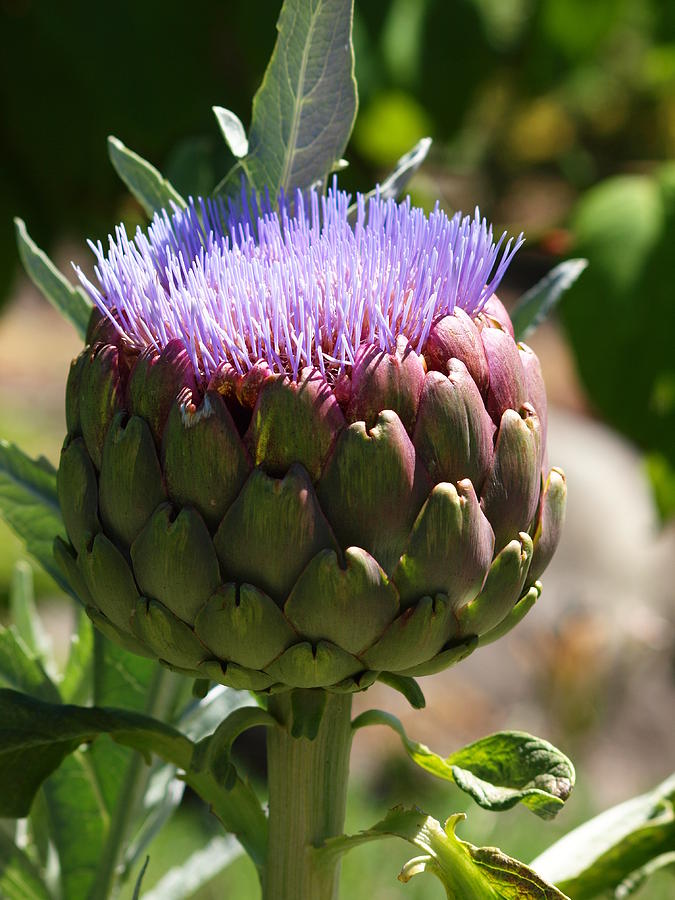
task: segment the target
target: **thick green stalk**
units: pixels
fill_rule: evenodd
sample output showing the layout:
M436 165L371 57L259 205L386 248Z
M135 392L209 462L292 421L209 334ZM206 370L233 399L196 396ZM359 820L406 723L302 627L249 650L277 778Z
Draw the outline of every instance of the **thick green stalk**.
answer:
M351 743L351 695L327 693L323 714L315 739L292 736L292 696L286 693L270 698L269 710L280 724L268 729L269 841L263 888L263 900L337 900L340 863L338 858L327 865L322 861L320 865L309 849L328 838L343 833Z

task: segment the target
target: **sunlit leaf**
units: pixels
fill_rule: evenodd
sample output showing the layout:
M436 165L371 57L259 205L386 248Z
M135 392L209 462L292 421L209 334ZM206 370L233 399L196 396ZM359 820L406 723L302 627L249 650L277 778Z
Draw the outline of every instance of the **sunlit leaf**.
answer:
M353 0L285 0L277 26L278 38L262 83L254 98L247 153L217 188L215 192L238 191L242 174L256 190L267 189L272 198L281 191L290 192L296 188L305 189L316 182L323 182L327 174L342 156L352 130L357 108L357 98L352 41Z
M182 197L154 166L129 149L117 138L108 136L108 150L111 161L118 174L141 205L148 216L151 217L157 209L170 208L172 203L183 208L186 204Z
M23 266L30 279L46 298L76 329L79 335L84 338L90 316L92 305L90 300L81 287L73 287L44 252L37 246L28 233L24 221L19 218L14 218L16 239Z
M577 900L590 900L608 891L614 890L627 878L654 859L675 848L675 774L652 791L613 807L567 834L534 860L530 865L545 878L554 883Z
M458 838L455 833L458 823L465 818L464 814L455 814L446 821L445 826L419 810L396 807L385 818L370 829L354 835L331 838L315 850L315 861L319 866L323 860L327 865L354 847L367 842L390 836L401 837L423 852L405 864L398 878L405 883L415 875L428 872L436 876L442 883L450 900L564 900L565 895L525 865L493 847L479 848Z
M233 155L237 158L241 158L246 156L249 148L248 141L244 127L240 119L231 110L218 106L214 106L213 111L216 117L219 127L228 146Z
M571 761L548 742L522 732L499 732L475 742L445 758L440 757L424 745L409 739L399 719L389 714L378 710L369 710L356 718L353 724L354 729L372 725L386 725L398 733L409 756L416 764L434 776L454 783L473 798L478 805L494 811L508 810L520 802L541 818L551 818L557 814L570 794L575 780L575 773Z
M223 836L215 836L201 849L193 853L182 865L170 868L154 887L143 894L143 900L182 900L193 895L202 886L206 884L234 861L242 852L241 847L234 838Z
M563 295L574 283L588 266L588 259L571 259L558 264L530 289L521 296L511 312L511 316L516 340L523 340L541 324L550 314Z

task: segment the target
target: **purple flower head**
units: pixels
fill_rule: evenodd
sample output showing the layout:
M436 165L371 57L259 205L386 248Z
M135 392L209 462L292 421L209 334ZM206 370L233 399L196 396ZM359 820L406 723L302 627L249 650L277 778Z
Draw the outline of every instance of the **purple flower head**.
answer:
M476 210L474 218L457 213L450 219L437 205L428 216L407 199L403 203L358 194L354 208L350 208L350 195L334 186L325 195L297 192L291 204L283 195L275 208L244 195L238 208L211 199L191 201L186 208L157 212L146 232L138 228L132 241L121 224L110 238L107 256L101 243L89 243L96 257L97 287L77 268L78 276L99 310L111 318L124 338L139 348L154 346L160 351L171 339L182 339L198 374L207 379L226 361L242 375L260 361L296 380L302 367L315 366L330 378L352 366L358 347L366 342L392 352L400 334L421 352L433 323L459 307L472 316L477 315L498 286L523 237L505 243L505 232L495 243L492 229Z

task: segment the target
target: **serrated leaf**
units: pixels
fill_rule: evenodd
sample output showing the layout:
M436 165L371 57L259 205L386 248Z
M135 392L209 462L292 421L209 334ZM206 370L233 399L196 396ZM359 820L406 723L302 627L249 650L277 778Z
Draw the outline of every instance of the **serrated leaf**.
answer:
M588 266L588 260L579 258L565 261L557 265L529 290L519 298L511 313L515 337L517 341L523 340L532 332L548 317L563 295L575 282Z
M285 0L277 24L278 38L262 83L254 98L249 139L249 150L218 187L215 192L239 191L241 175L245 176L249 185L257 190L267 189L273 198L282 190L288 193L297 188L306 189L317 181L323 183L327 174L342 155L349 139L356 114L357 98L352 40L353 0Z
M72 286L45 253L35 243L29 235L24 221L18 217L14 219L17 244L23 266L30 279L45 297L75 328L80 336L84 339L93 304L81 288Z
M28 551L65 591L70 592L53 560L52 545L56 535L65 536L56 491L56 471L45 458L33 460L16 446L0 439L0 515L24 542Z
M247 155L249 147L248 141L244 127L240 119L231 111L223 107L218 106L214 106L213 111L216 117L219 127L228 146L233 155L237 158L241 158Z
M143 900L182 900L195 894L199 888L207 883L233 862L243 852L237 841L230 837L215 836L201 849L194 853L181 865L170 869L152 889L143 894Z
M378 710L371 710L363 713L354 720L353 729L373 725L386 725L398 733L409 756L417 765L436 777L453 782L472 797L479 806L495 811L510 809L518 803L522 803L538 816L547 819L556 815L571 792L575 779L574 767L569 759L549 743L526 733L518 732L499 732L475 742L445 758L440 757L423 744L411 740L406 734L402 724L396 717Z
M389 812L385 818L370 829L355 835L332 838L315 850L315 864L321 865L321 861L332 862L354 847L366 842L389 836L401 837L422 851L422 855L410 860L399 873L399 880L406 882L416 875L426 871L436 876L444 886L449 900L565 900L565 895L555 887L545 881L530 868L493 847L479 848L458 838L455 833L458 823L465 818L464 814L455 814L447 820L444 827L438 821L418 810L398 807Z
M149 759L151 753L185 771L185 780L211 807L227 829L235 834L257 866L262 866L267 838L266 818L252 790L232 771L227 787L216 780L208 767L196 769L192 764L194 744L173 728L147 716L122 710L50 704L11 690L0 690L0 816L21 817L27 814L36 791L65 758L83 743L107 734L116 742L139 751Z
M148 216L152 217L155 211L164 208L171 209L172 203L182 208L186 206L185 201L170 183L156 168L136 153L130 150L118 139L113 136L108 136L109 156L115 170L141 205Z
M613 807L567 834L534 860L530 865L545 878L555 883L577 900L589 900L605 892L614 890L627 878L654 859L675 848L675 775L672 775L654 790Z
M6 900L50 900L50 894L37 869L24 851L20 848L0 829L0 896Z

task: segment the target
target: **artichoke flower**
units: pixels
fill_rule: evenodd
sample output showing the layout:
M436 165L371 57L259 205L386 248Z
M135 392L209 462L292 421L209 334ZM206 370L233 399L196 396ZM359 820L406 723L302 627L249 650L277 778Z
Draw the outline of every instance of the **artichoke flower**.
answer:
M210 200L156 214L149 228L130 239L120 226L107 251L95 245L97 286L78 273L95 305L85 348L72 364L67 387L67 431L58 474L58 493L69 542L57 541L56 558L96 626L121 645L191 675L258 692L319 687L334 691L359 691L384 674L420 676L442 670L512 627L540 594L539 578L555 550L564 513L565 481L559 469L546 470L546 397L537 356L515 340L510 318L494 293L522 239L496 242L485 220L418 209L376 196L350 198L334 186L324 198L313 191L272 204L244 196L237 207Z

